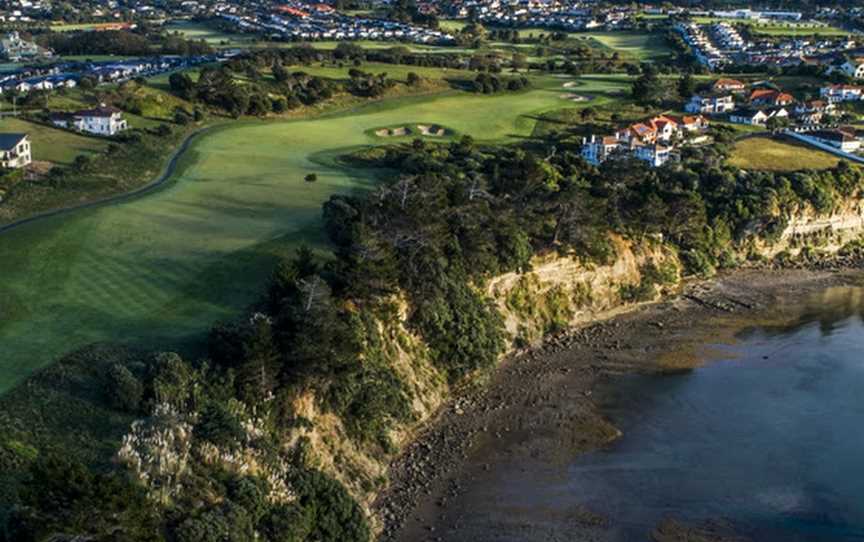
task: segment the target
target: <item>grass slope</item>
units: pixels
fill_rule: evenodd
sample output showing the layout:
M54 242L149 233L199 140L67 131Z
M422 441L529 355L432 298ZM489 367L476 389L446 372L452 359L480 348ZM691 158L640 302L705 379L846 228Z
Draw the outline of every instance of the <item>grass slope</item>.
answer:
M39 161L47 161L65 165L71 164L77 155L98 153L104 150L108 144L107 140L85 136L12 117L5 117L0 122L0 132L7 133L12 132L27 133L32 143L32 149L33 159Z
M663 35L657 33L641 32L621 32L589 32L584 35L600 43L604 46L619 52L625 57L630 57L639 60L647 60L665 56L672 52L667 44Z
M796 143L779 141L763 137L755 137L742 140L736 144L729 162L733 166L743 169L782 172L795 171L805 169L826 169L836 166L840 159L834 155Z
M275 255L307 242L320 247L325 243L320 227L321 205L332 193L366 189L376 183L374 172L348 169L333 159L349 149L383 142L365 131L404 122L439 124L482 140L503 140L529 136L539 114L569 105L560 98L562 78L544 78L532 91L486 96L452 92L431 97L400 98L317 119L276 123L254 122L231 124L200 139L183 159L174 181L159 191L128 202L38 221L0 235L0 361L0 393L66 352L92 342L112 340L140 346L189 349L216 320L233 317L256 298L273 265ZM319 181L309 184L302 179L307 173L316 173ZM612 82L592 82L607 89Z

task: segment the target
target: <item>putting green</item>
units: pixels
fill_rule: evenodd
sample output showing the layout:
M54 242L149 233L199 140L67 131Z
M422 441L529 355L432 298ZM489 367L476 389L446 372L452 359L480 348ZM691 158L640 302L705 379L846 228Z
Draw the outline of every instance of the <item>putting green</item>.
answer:
M159 190L133 200L36 221L0 235L0 392L5 391L37 368L78 347L97 341L115 341L148 348L172 348L193 353L214 321L234 317L257 298L278 254L291 251L303 242L324 248L326 242L320 229L321 205L332 193L366 189L374 185L376 172L348 169L333 159L353 147L381 143L381 139L366 134L369 129L405 122L439 124L481 140L499 140L530 135L536 114L561 107L561 79L545 78L531 91L484 96L453 92L433 97L402 98L319 119L272 123L256 122L232 124L201 137L183 157L173 179ZM626 86L626 79L586 79L587 84L579 90L614 95ZM307 173L317 173L316 183L303 182Z

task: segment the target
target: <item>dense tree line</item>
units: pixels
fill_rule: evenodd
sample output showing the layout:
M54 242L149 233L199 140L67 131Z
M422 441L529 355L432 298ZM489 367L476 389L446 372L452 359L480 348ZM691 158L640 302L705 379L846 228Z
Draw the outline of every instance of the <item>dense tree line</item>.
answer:
M504 91L518 91L530 86L530 82L526 76L507 78L502 78L492 74L480 73L473 81L471 87L474 92L486 94L492 94Z
M37 36L37 42L44 47L49 48L62 55L109 55L142 56L157 54L197 55L213 53L212 49L206 42L188 40L176 35L148 34L119 30L108 30L96 32L50 32Z

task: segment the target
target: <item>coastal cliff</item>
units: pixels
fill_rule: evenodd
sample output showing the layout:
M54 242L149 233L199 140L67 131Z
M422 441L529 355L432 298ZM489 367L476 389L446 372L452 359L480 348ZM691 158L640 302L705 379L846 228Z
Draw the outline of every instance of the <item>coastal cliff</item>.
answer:
M507 339L507 347L502 358L522 349L539 344L551 333L612 318L642 304L656 301L681 286L684 268L674 248L653 237L636 241L610 236L614 257L602 263L584 261L574 255L551 253L535 256L529 269L493 276L480 287L502 316ZM312 422L311 429L300 431L314 442L313 464L341 481L370 515L373 502L386 486L388 463L428 425L455 391L443 371L437 368L421 338L409 329L410 307L403 298L393 301L398 319L378 322L379 339L389 363L411 391L411 421L390 431L394 449L386 455L372 453L348 439L337 417L316 412L312 398L297 406ZM814 249L823 254L837 253L864 234L864 204L855 198L827 214L820 214L808 207L787 218L780 234L773 237L753 236L734 246L734 253L743 266L751 266L767 260L795 257ZM373 526L380 531L382 518L373 518Z

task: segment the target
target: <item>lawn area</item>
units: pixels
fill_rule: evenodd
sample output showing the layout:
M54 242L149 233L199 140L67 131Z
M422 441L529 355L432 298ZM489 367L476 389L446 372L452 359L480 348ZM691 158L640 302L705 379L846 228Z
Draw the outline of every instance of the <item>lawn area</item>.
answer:
M72 163L77 155L90 154L103 151L108 146L108 141L94 137L89 137L16 118L7 117L0 119L0 131L6 133L11 132L26 133L31 139L33 160L53 162L59 164L68 165Z
M804 169L825 169L833 167L839 163L840 159L834 155L797 143L774 140L766 137L759 137L742 140L737 143L729 160L730 165L743 169L782 172L796 171Z
M738 19L732 19L713 17L694 17L693 21L699 24L712 24L718 22L726 22L730 24L742 24L750 26L752 31L760 34L780 36L809 36L816 35L826 37L838 37L852 35L850 31L818 22L763 22Z
M187 39L196 40L203 40L212 46L236 46L256 41L253 37L245 37L241 34L227 33L203 23L188 21L174 21L163 26L164 31L171 33L177 32Z
M0 235L0 350L0 393L68 351L92 342L112 340L149 348L170 348L187 352L201 346L205 331L218 320L236 317L258 297L278 255L306 243L319 248L327 247L321 229L321 204L333 193L367 189L376 183L376 172L346 167L335 158L358 147L383 143L368 130L410 122L442 125L480 140L512 140L531 135L540 114L569 105L561 96L564 78L541 78L532 90L488 96L451 92L433 96L398 98L315 119L273 122L255 121L231 123L200 138L181 159L180 168L168 186L130 201L39 220ZM626 79L583 79L585 89L611 100ZM317 183L304 182L304 175L316 173Z
M643 60L655 59L666 56L672 52L666 43L664 36L658 33L620 31L616 32L587 32L582 35L595 40L604 46L617 51L623 56Z
M441 68L366 62L361 65L358 69L368 73L387 73L388 77L403 81L407 78L407 74L411 72L430 79L444 79L449 78L472 79L476 78L476 72L464 70ZM327 78L347 80L351 69L355 69L351 63L344 63L341 68L336 65L325 65L315 64L307 66L299 65L289 66L289 71L302 71L308 74Z

